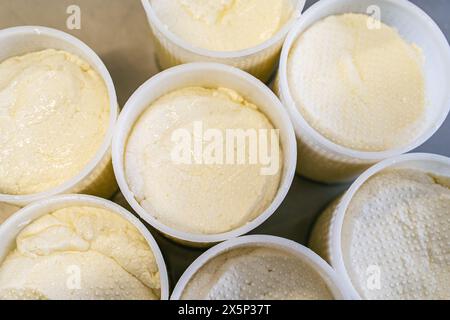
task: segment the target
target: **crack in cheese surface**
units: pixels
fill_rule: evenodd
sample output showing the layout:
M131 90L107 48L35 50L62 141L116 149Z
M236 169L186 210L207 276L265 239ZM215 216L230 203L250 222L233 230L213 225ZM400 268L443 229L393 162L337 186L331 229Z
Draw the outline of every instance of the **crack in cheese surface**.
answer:
M351 279L360 294L367 299L450 299L450 177L441 177L422 171L411 169L392 169L380 173L368 180L354 196L347 210L343 225L342 245L345 264Z
M0 266L0 299L46 299L57 300L80 299L84 300L101 299L159 299L160 291L159 272L155 258L145 239L133 225L118 215L105 209L90 207L67 207L43 216L32 222L20 232L16 239L16 246Z

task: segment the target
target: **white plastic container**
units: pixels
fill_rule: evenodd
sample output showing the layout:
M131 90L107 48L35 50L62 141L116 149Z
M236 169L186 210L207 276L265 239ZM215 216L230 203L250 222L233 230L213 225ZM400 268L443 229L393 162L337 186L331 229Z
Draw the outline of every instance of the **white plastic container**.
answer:
M112 152L114 169L119 186L124 196L133 209L148 223L168 237L190 246L206 246L246 234L260 225L272 215L283 201L291 185L295 174L296 160L296 146L295 135L287 113L276 96L261 82L245 72L230 66L213 63L193 63L179 66L169 69L155 76L142 85L131 97L126 104L119 118L116 132L114 136ZM128 137L134 125L144 111L158 98L170 92L190 86L225 87L237 91L247 100L260 107L260 111L264 113L271 121L275 128L280 129L280 141L283 152L283 171L278 193L270 206L254 220L241 227L225 233L212 235L203 235L193 234L177 230L166 225L155 219L151 212L147 212L136 200L127 183L124 168L124 153Z
M21 208L8 204L4 203L0 203L0 225L8 218L20 209Z
M279 97L289 112L297 135L300 158L298 164L298 172L306 177L320 182L333 183L350 181L373 164L382 160L408 152L418 147L428 140L442 125L450 110L450 47L444 35L434 21L418 7L406 0L321 0L303 13L301 20L292 29L287 38L282 51L279 70L275 88ZM300 35L315 23L331 15L337 15L351 12L369 14L379 9L381 21L390 26L396 28L404 39L421 47L425 58L424 70L426 81L426 99L429 111L428 123L423 133L408 145L397 149L388 150L381 152L365 152L353 150L336 144L326 138L308 124L298 109L291 95L287 76L288 60L291 49Z
M110 74L101 60L88 46L73 36L57 30L43 27L26 26L0 30L0 61L16 56L32 52L48 49L64 50L80 57L91 65L104 81L107 89L110 101L110 117L109 126L102 144L94 157L77 176L56 187L41 193L26 195L14 195L0 194L0 202L22 206L54 195L66 193L87 193L108 198L113 195L117 188L112 168L110 148L117 118L118 108L116 93Z
M353 299L361 299L361 297L353 285L345 266L342 249L342 232L346 211L354 196L365 182L373 176L382 171L387 169L402 168L408 168L422 170L433 173L438 175L450 177L450 158L431 154L417 153L411 154L403 155L385 160L373 166L360 176L343 196L332 203L324 212L317 221L310 236L309 247L332 265L345 282L347 286L351 288L351 295Z
M84 206L95 207L107 210L117 214L128 221L135 226L147 241L149 246L153 253L159 269L161 285L161 299L166 301L169 297L169 286L167 270L164 260L158 245L155 240L147 229L136 217L126 210L118 205L110 201L92 196L82 195L63 195L49 198L32 204L20 210L0 226L0 264L15 247L16 236L30 223L39 218L56 210L72 206Z
M327 285L332 294L336 300L345 300L349 299L349 289L337 275L333 269L322 259L316 254L307 248L295 242L282 238L272 236L260 235L252 235L230 240L215 246L204 253L191 264L182 276L176 286L171 296L171 300L180 300L187 285L194 275L207 263L214 258L224 253L234 249L258 246L284 250L291 253L310 265L321 277Z
M277 64L282 45L288 32L295 22L300 16L305 4L305 0L292 0L295 8L292 18L286 24L277 34L267 41L255 47L243 50L226 52L214 51L196 47L185 41L166 28L164 24L158 17L151 5L149 0L141 0L144 8L154 37L156 48L156 55L159 65L163 70L180 64L194 62L216 62L231 65L244 70L252 74L256 77L265 82L269 80Z

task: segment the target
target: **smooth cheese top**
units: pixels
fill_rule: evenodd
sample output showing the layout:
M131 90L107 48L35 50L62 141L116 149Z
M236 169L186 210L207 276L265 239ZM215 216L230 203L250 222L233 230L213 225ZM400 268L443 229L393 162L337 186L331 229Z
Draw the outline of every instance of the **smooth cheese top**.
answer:
M237 51L257 46L273 37L291 18L295 9L293 0L150 0L151 5L159 18L169 31L196 47L217 51Z
M177 230L199 234L215 234L229 231L244 225L259 216L272 202L278 190L282 169L282 151L278 140L273 142L279 149L280 167L271 175L261 175L261 169L265 166L259 162L250 163L250 143L247 138L242 150L236 141L236 148L243 152L245 161L240 163L236 161L228 163L225 158L226 134L227 130L254 130L259 139L265 138L263 130L268 134L273 127L267 117L235 91L224 88L213 89L198 87L188 87L168 94L155 101L141 116L132 130L127 143L125 155L125 174L130 189L141 206L162 223ZM181 162L172 157L178 145L174 134L181 131L186 132L192 139L187 151L194 154L190 162ZM212 141L222 141L223 157L209 163L202 156L206 154ZM208 131L219 135L219 140L207 140ZM204 150L197 153L194 141L199 141ZM267 154L273 158L277 156L270 147ZM199 135L196 124L203 127ZM267 142L272 145L272 141L266 134ZM195 159L199 153L201 162Z
M182 299L189 300L308 300L332 300L333 297L324 279L308 263L293 255L281 249L261 247L251 247L232 250L216 257L211 260L198 271L189 282L182 295Z
M20 232L16 239L16 246L0 266L0 299L41 299L62 300L79 299L83 300L100 299L158 299L160 294L160 278L155 258L146 240L132 224L113 212L93 207L68 207L48 214L32 222Z
M362 14L346 14L337 16L330 16L316 23L299 36L289 55L287 72L289 88L298 109L309 125L326 138L337 144L354 150L371 152L387 150L405 146L411 143L422 134L427 122L427 111L425 99L425 84L422 52L418 47L405 41L396 30L380 22L380 28L371 28L377 21Z
M342 249L347 270L354 285L364 299L450 299L450 177L441 177L429 173L411 169L395 169L382 172L369 179L354 196L347 210L343 226Z
M104 140L108 128L110 113L109 97L103 78L84 61L68 52L50 49L8 59L0 63L0 193L14 195L23 195L43 192L58 186L76 176L93 158Z

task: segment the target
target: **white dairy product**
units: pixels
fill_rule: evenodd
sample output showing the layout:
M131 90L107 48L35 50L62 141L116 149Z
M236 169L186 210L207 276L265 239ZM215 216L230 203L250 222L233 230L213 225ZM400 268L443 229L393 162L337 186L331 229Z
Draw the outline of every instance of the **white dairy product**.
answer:
M450 299L450 177L440 177L421 171L410 169L395 169L382 172L369 179L354 196L347 210L343 226L342 244L345 266L355 287L364 299Z
M284 250L273 248L256 246L245 248L237 248L215 257L204 265L193 277L187 285L182 295L182 299L221 300L332 300L333 296L323 278L306 262Z
M294 0L288 0L161 0L149 0L159 18L168 30L192 45L197 47L217 51L236 51L254 47L270 39L291 19L294 9Z
M232 230L251 221L262 213L272 202L278 190L282 169L282 153L278 138L275 142L269 135L273 127L265 115L258 111L257 107L247 101L236 92L227 88L210 89L199 87L188 87L168 94L155 101L142 115L132 130L127 143L125 154L125 174L130 189L141 206L161 222L175 229L198 234L216 234ZM226 159L227 154L226 145L233 139L227 139L227 133L231 130L248 130L252 131L258 139L267 138L270 148L266 151L271 159L280 158L273 174L263 175L262 170L265 166L258 158L255 164L250 162L251 144L247 138L242 146L235 140L236 161L229 163ZM193 142L188 147L188 154L194 154L190 162L181 162L174 157L174 152L181 143L173 138L180 132L187 133ZM223 150L223 156L208 164L206 154L212 140L207 140L208 133L215 133L222 145L221 151L216 151L217 156ZM239 163L236 158L240 150L244 156L244 162ZM197 153L196 141L205 149ZM202 127L203 135L198 133L198 124ZM195 158L200 154L201 162Z
M382 151L405 146L415 140L423 131L427 122L427 110L425 100L425 80L423 70L423 54L417 46L407 43L396 30L382 23L377 27L377 21L362 14L345 14L337 16L330 16L316 23L299 36L289 55L287 73L290 91L298 109L309 125L325 137L338 145L361 151Z
M77 175L93 158L104 139L108 127L110 111L108 94L103 78L84 61L67 52L50 49L11 58L0 63L0 193L14 195L22 195L42 192L62 184Z
M102 299L158 299L160 295L160 281L158 267L153 254L146 240L132 224L113 212L93 207L67 207L45 215L32 222L20 232L16 239L16 246L5 259L0 267L0 299L40 299L63 300L79 299L83 300Z
M0 202L0 224L1 224L17 211L21 208L9 204Z

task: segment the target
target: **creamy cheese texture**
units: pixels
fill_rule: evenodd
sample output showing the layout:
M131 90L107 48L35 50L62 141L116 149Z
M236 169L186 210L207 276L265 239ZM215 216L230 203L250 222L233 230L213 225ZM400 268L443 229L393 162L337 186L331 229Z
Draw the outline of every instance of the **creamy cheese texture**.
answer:
M380 22L379 29L376 21L363 14L345 14L328 17L316 23L299 36L289 55L287 72L290 91L298 109L307 122L323 136L339 145L359 151L382 151L407 145L416 139L423 132L427 119L425 96L425 81L423 71L423 54L418 47L405 41L395 29Z
M256 247L238 248L215 257L200 269L189 282L182 295L182 299L189 300L193 299L208 300L332 300L333 296L323 278L308 263L293 255L280 249L254 246Z
M235 91L225 88L216 88L188 87L170 93L158 99L145 111L135 125L128 139L125 155L125 173L128 184L136 199L144 209L162 223L178 230L199 234L215 234L229 231L250 222L262 213L272 202L278 190L282 169L282 151L278 140L274 141L267 136L273 127L267 117ZM269 144L278 147L280 161L276 173L269 175L263 175L261 169L266 166L259 161L254 164L250 162L250 139L245 140L245 150L239 147L237 140L235 146L245 155L243 164L236 161L227 164L225 146L231 139L226 138L226 130L252 130L259 139L266 138ZM177 132L186 132L192 139L192 143L188 146L189 152L194 154L190 162L181 162L173 156L174 152L181 143L175 139ZM223 144L223 156L216 162L207 163L208 158L203 158L213 140L208 141L208 132L219 134L219 139ZM194 141L199 141L204 150L197 153ZM273 159L279 155L269 149L267 154ZM195 128L201 124L203 135ZM200 154L200 162L195 158Z
M159 18L168 30L195 47L217 51L236 51L254 47L272 38L291 18L295 9L293 0L150 0L151 5Z
M8 59L0 63L0 194L22 195L42 192L62 184L77 175L93 158L104 139L108 127L110 111L108 93L103 79L83 60L67 52L50 49Z
M355 287L364 299L450 299L450 177L441 177L413 169L395 169L382 172L369 179L355 195L348 208L344 222L342 243L345 265Z
M68 207L50 213L32 222L20 232L16 239L15 247L0 266L0 299L40 299L63 300L79 299L83 300L112 299L160 299L160 278L155 258L146 240L132 224L116 214L104 209L92 207Z

